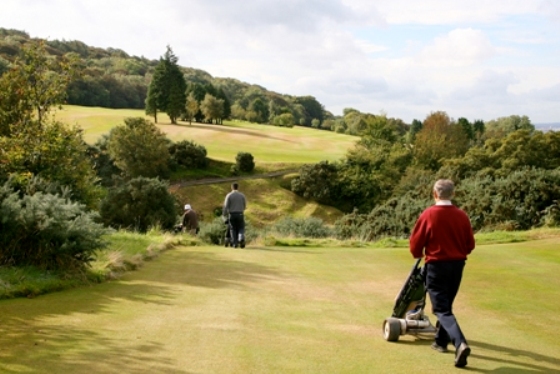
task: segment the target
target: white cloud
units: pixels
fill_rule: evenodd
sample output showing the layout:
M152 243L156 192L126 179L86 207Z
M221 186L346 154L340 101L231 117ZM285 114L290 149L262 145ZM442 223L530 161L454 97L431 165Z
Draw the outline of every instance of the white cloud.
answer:
M529 116L552 122L560 120L560 108L549 101L560 85L560 39L557 26L560 19L560 2L556 0L512 0L506 1L470 0L269 0L163 0L157 1L133 0L3 0L0 13L0 26L28 31L34 37L82 41L91 46L120 48L130 54L156 59L164 53L168 44L179 57L179 64L204 70L214 76L234 78L290 95L313 95L336 115L346 106L375 113L385 110L389 115L410 121L414 118L423 118L433 110L443 110L454 116L490 119L524 109Z
M449 66L458 67L471 65L490 58L494 56L496 51L491 42L481 30L476 30L470 28L466 29L456 29L441 37L437 37L432 44L428 46L421 52L419 57L422 64L434 67L445 67Z

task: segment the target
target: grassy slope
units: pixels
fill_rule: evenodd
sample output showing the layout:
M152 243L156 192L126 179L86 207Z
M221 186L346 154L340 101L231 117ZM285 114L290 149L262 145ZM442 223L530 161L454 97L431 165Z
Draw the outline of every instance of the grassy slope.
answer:
M117 282L99 285L89 289L75 289L31 299L1 301L0 372L145 373L408 373L443 373L452 371L453 354L439 354L429 348L430 341L417 340L410 336L401 337L398 343L386 343L381 336L381 321L390 315L394 299L413 263L407 250L395 248L290 248L252 247L242 251L211 247L185 247L173 251ZM560 280L557 275L560 253L557 238L521 243L479 246L469 259L455 311L473 349L469 364L471 371L487 373L550 373L560 371L560 342L553 328L560 323L557 298Z
M273 179L266 179L244 180L239 182L239 190L247 196L248 204L246 215L247 219L255 227L262 228L288 215L296 217L304 217L313 216L321 219L327 223L331 224L342 215L340 211L331 207L322 206L314 202L307 201L288 190L279 186L285 178L275 178ZM219 184L183 187L171 187L171 192L177 196L182 203L190 203L204 221L209 222L213 219L213 210L222 206L226 194L231 191L229 182Z
M238 121L228 121L223 125L212 125L195 123L191 125L180 121L178 125L171 125L168 117L161 113L158 117L158 123L163 131L167 133L169 138L175 141L182 140L190 140L202 145L207 149L209 158L231 162L235 162L235 157L238 152L250 152L254 157L257 165L269 163L282 163L291 164L312 163L324 160L334 161L343 157L348 149L352 147L357 137L300 127L286 128L254 124ZM122 124L125 118L141 116L153 121L153 117L146 117L143 110L94 108L73 106L66 106L56 113L56 118L65 123L76 124L85 130L85 141L93 143L103 134L108 132L112 127Z
M300 127L282 128L229 120L224 126L215 125L179 123L179 125L170 125L168 117L164 114L159 114L159 126L174 141L185 139L192 140L206 147L209 157L216 160L235 162L235 157L239 151L248 152L254 156L256 164L261 170L270 168L271 164L281 166L317 162L323 160L336 160L342 158L358 138L350 136ZM261 227L286 215L300 217L312 215L332 224L341 214L338 210L306 201L279 186L279 180L252 180L241 182L241 189L249 198L248 218L255 227ZM56 112L56 118L66 123L75 124L84 129L86 141L93 143L103 134L108 132L112 127L122 124L125 118L141 116L153 121L153 117L146 117L142 110L96 108L72 106L66 106ZM180 188L172 187L172 191L177 195L182 203L190 203L204 219L211 220L213 209L221 205L230 185L230 182L207 186L197 186Z

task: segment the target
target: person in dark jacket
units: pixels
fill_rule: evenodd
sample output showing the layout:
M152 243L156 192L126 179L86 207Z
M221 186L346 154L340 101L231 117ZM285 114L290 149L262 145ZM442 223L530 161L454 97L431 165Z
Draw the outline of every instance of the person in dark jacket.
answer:
M437 181L433 188L433 196L436 203L422 212L415 225L410 238L410 251L415 259L425 257L426 275L426 286L434 312L438 319L438 327L432 348L440 352L447 352L448 343L455 345L455 359L454 363L456 367L463 367L467 365L467 358L470 354L471 350L463 333L453 313L453 303L460 286L463 272L467 257L475 247L475 242L472 228L469 218L466 213L452 204L451 200L454 195L454 182L442 179Z
M184 207L184 212L182 220L182 230L191 234L192 235L197 235L199 228L197 212L193 210L190 204L186 204Z
M244 249L245 245L245 229L244 212L246 208L246 199L244 194L238 191L238 183L232 183L231 188L231 192L226 195L223 207L223 218L229 220L231 237L231 244L233 248L237 248L239 246Z

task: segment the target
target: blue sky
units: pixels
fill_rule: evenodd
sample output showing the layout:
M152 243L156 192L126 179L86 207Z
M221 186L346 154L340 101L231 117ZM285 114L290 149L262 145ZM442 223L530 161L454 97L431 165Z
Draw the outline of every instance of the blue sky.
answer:
M314 95L332 114L339 115L348 107L375 114L382 113L408 121L423 119L433 111L446 111L451 117L488 120L511 115L527 115L535 123L560 122L560 0L303 0L118 0L1 0L0 27L22 30L36 38L78 40L92 46L120 48L130 54L156 59L165 52L166 45L170 45L179 58L179 64L204 70L216 77L228 77L259 85L277 92L294 95Z

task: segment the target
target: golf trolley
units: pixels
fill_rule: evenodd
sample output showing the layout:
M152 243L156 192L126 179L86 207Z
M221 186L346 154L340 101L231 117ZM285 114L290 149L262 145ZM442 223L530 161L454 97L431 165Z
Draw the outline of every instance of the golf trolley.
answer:
M426 335L436 333L436 328L431 323L429 319L424 313L426 291L424 270L420 265L421 259L418 259L416 262L395 301L392 316L384 320L383 327L383 336L386 341L398 341L400 335Z

